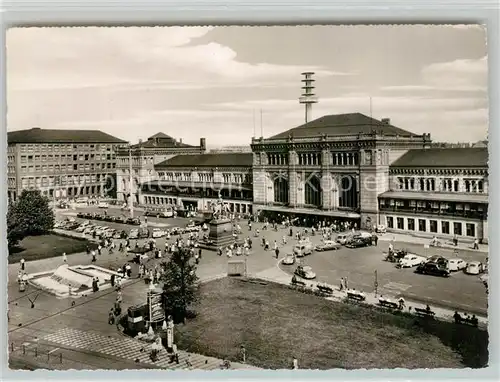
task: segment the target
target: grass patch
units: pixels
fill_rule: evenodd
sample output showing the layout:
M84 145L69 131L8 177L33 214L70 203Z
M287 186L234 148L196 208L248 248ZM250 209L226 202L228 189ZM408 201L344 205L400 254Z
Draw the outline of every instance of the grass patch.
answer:
M293 358L298 358L300 368L318 369L347 368L441 368L484 367L487 363L488 334L481 329L459 326L447 322L419 320L410 315L397 315L358 305L331 302L321 298L296 292L283 285L244 282L233 278L226 278L202 284L200 302L196 309L198 316L183 325L176 325L175 339L181 349L236 361L241 361L241 345L245 345L248 364L273 369L291 368Z
M45 234L47 235L34 236L30 236L23 239L16 248L10 251L8 258L9 264L18 262L23 258L27 261L31 261L53 257L60 256L64 253L69 254L73 253L84 252L88 245L91 249L96 248L96 244L84 239L75 238L71 237L54 234Z

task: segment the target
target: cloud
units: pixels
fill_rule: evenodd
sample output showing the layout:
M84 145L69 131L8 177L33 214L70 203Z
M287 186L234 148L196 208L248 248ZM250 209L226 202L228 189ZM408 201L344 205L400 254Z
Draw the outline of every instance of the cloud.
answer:
M449 62L435 63L428 65L422 69L422 77L425 84L438 88L450 89L457 88L481 89L486 90L488 85L488 68L487 57L477 59L462 59Z
M295 81L302 71L311 70L322 76L344 76L352 73L331 71L319 66L283 65L263 62L257 63L249 63L238 60L236 51L226 46L213 42L196 45L194 41L210 32L213 28L205 27L180 27L176 28L51 28L13 29L7 34L8 91L19 91L92 88L130 87L146 89L151 87L176 88L182 87L192 89L210 87L217 83L218 87L246 87L261 83L271 86L275 83Z

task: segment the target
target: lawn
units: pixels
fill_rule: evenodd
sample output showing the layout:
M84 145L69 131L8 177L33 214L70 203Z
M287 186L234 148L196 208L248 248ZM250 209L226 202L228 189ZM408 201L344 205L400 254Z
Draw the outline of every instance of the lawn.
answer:
M69 237L52 234L46 234L48 235L32 236L26 237L21 241L16 249L9 254L8 259L9 264L19 262L23 257L26 261L30 261L58 256L62 255L62 253L68 254L82 252L86 250L87 244L91 248L95 248L95 244L83 239L77 239Z
M252 282L231 278L227 278L202 284L197 317L175 327L175 339L181 349L236 361L241 360L241 345L245 346L248 363L259 367L275 369L290 368L294 357L298 359L299 367L308 369L357 368L453 368L486 366L488 355L488 336L486 331L439 321L421 322L413 317L382 312L366 306L332 302L312 295L302 294L285 286L271 283Z

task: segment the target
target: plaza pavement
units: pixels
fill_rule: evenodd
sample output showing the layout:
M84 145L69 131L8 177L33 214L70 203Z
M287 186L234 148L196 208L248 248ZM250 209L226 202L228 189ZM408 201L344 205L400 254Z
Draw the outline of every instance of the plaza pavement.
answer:
M142 355L143 343L131 342L125 339L115 326L107 324L107 314L115 301L116 293L112 290L105 290L89 296L76 299L57 299L53 296L35 290L31 287L25 292L19 292L16 280L19 264L9 264L8 269L9 278L8 293L10 314L9 331L9 343L12 347L11 358L40 367L60 369L125 369L154 368L163 367L168 369L178 367L167 362L162 358L160 364L152 365ZM263 251L260 245L260 238L252 237L254 249L247 258L247 271L249 275L284 284L289 284L291 277L279 269L273 251ZM205 281L224 276L227 271L227 258L210 251L203 251L203 256L198 267L198 274L201 280ZM123 292L123 311L133 305L144 303L148 286L141 280L134 280L124 285ZM193 366L208 369L218 368L222 361L183 352L181 358L185 368L190 366L185 362L187 358ZM133 256L117 252L111 255L104 251L103 255L97 257L96 265L113 268L120 267ZM29 273L51 270L64 263L60 257L27 262L26 267ZM90 264L90 256L85 253L68 255L69 265ZM284 230L272 231L261 230L261 238L264 234L272 244L275 239L279 242L281 237L285 234ZM396 236L396 243L401 244L415 241L411 236ZM34 348L40 349L40 353L52 352L53 357L34 357ZM290 251L295 240L288 239L288 244L281 248L281 254ZM432 308L440 316L449 316L449 311ZM241 222L244 236L251 236L245 222ZM123 347L123 353L117 352L122 341L130 344ZM89 336L87 341L77 342L84 334ZM57 362L57 354L62 354L63 364ZM36 298L35 307L31 308L30 299ZM132 265L134 278L137 271L136 265ZM248 367L232 363L234 368ZM460 246L460 252L468 249ZM477 252L470 251L474 257ZM395 238L387 236L391 241ZM260 223L253 226L260 227ZM23 355L23 343L25 351Z

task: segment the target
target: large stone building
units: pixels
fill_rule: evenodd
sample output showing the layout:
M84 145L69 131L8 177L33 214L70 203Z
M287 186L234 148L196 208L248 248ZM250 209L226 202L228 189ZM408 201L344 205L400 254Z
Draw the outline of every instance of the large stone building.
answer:
M154 166L159 163L180 154L198 154L206 152L206 139L201 137L199 146L195 146L184 143L160 132L150 137L146 141L126 147L118 151L117 156L117 168L116 172L117 192L117 200L128 203L131 190L133 203L139 203L140 186L141 184L155 179L156 175ZM130 168L131 166L132 174L130 174ZM130 157L132 162L130 166ZM129 182L132 178L132 183Z
M269 138L253 139L251 145L253 153L253 188L254 210L273 211L284 215L305 216L324 216L354 222L364 228L370 228L380 221L378 195L389 190L389 169L391 164L411 149L422 149L430 145L430 134L418 135L392 125L389 119L377 120L359 113L352 114L328 115Z
M180 206L187 210L210 210L210 204L218 201L219 193L231 212L244 214L252 212L252 153L220 153L218 154L178 155L154 166L158 179L142 183L141 188L140 200L142 205L155 208L173 206Z
M422 150L410 150L391 165L390 170L389 190L379 195L380 222L387 226L389 230L404 232L427 236L450 237L456 236L461 239L479 239L487 243L488 231L487 215L488 211L488 152L486 146L476 148L434 148Z
M118 148L127 142L97 130L60 130L33 128L31 129L8 132L8 196L9 200L15 200L23 189L40 189L43 194L55 198L70 198L80 196L104 196L109 178L115 173L116 162L115 153Z

